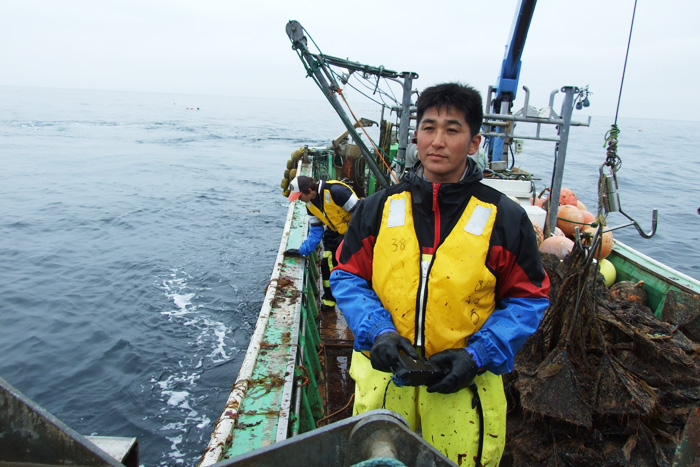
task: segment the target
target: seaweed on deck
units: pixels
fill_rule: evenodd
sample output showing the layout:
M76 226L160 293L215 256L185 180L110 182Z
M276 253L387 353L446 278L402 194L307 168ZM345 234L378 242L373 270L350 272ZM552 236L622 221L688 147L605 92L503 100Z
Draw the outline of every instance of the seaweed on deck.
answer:
M515 370L504 378L508 400L507 442L502 465L610 465L659 466L670 465L691 411L700 403L700 345L686 336L679 327L656 319L648 307L639 303L622 301L613 297L603 283L596 267L580 248L575 249L562 263L552 255L543 254L543 262L551 280L550 305L537 332L529 339L516 358Z

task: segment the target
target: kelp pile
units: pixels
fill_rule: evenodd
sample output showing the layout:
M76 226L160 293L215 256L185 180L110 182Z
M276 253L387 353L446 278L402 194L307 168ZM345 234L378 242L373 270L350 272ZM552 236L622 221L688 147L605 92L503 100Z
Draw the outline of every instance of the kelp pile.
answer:
M537 332L527 342L516 358L515 370L504 378L508 400L507 442L502 464L519 466L536 465L610 465L659 466L670 465L691 411L700 403L700 345L684 334L679 326L657 320L646 306L636 302L621 301L613 297L606 288L596 266L581 248L577 247L562 263L552 255L543 255L543 261L552 283L549 307Z

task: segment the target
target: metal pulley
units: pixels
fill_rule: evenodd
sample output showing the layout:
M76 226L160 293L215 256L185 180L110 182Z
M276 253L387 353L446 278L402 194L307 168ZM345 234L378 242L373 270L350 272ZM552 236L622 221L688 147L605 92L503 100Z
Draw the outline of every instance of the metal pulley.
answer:
M615 176L611 174L606 174L602 173L602 166L601 168L601 183L604 188L601 198L602 205L606 215L611 212L618 212L620 209L620 204L619 195L617 192L617 184Z
M650 232L646 233L635 220L621 209L617 183L616 174L621 165L621 161L617 155L617 136L619 132L616 124L613 124L606 136L607 147L607 158L600 168L600 172L598 188L599 202L598 217L600 218L604 211L606 215L611 212L618 212L631 221L631 222L614 227L606 228L606 231L614 230L629 226L634 226L642 237L647 238L651 238L655 233L657 227L658 213L658 209L653 209L652 214L652 224ZM606 174L604 171L605 166L610 168L610 173Z

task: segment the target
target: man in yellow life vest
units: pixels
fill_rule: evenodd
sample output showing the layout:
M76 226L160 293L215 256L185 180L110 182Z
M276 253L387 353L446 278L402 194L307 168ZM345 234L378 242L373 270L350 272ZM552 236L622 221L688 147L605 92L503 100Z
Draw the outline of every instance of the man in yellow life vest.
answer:
M472 157L480 147L483 116L481 95L473 88L456 83L445 83L425 89L417 100L416 142L419 161L401 182L364 199L355 212L338 255L338 265L331 274L331 289L355 337L350 373L356 384L354 413L384 407L402 415L413 430L421 429L422 437L459 465L498 465L505 445L507 407L501 375L513 369L514 357L530 335L534 333L548 304L549 280L541 263L533 228L523 208L507 196L479 182L484 176ZM434 378L428 381L407 381L400 378L407 356L424 361Z
M287 249L285 254L306 256L316 249L319 243L323 240L324 250L321 266L322 279L324 291L322 298L321 310L326 311L334 308L336 304L329 285L330 272L336 264L335 253L342 240L359 200L351 187L337 180L315 182L311 177L303 176L298 176L291 181L289 186L291 192L288 198L291 203L299 199L305 202L309 219L309 233L306 239L298 249Z

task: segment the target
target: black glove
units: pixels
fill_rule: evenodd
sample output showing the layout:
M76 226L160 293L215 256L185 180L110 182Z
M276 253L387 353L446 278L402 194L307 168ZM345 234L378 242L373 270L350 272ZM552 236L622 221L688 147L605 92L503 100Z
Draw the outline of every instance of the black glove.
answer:
M370 358L372 366L375 370L386 372L393 372L397 368L399 357L399 353L401 350L416 360L420 358L409 340L392 331L381 334L375 338L373 345L370 352Z
M471 385L479 369L471 354L463 348L457 349L447 349L431 356L428 360L436 365L449 371L445 377L427 388L427 392L435 392L447 394L456 392Z
M298 249L288 249L285 251L285 255L290 256L302 256Z

